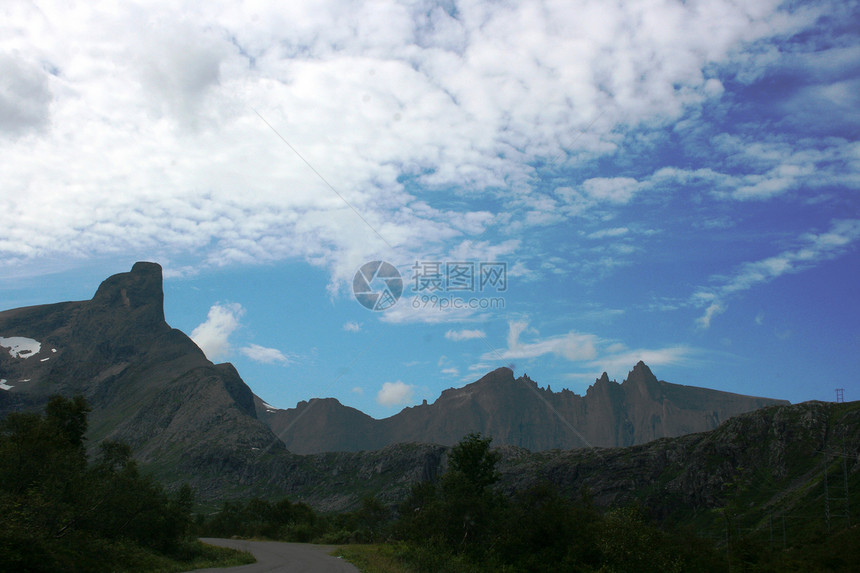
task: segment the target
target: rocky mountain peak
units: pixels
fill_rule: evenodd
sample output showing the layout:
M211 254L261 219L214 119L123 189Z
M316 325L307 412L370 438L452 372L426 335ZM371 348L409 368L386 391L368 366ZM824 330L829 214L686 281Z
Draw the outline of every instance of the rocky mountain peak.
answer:
M136 262L130 272L116 274L103 281L92 299L92 303L106 309L113 310L126 310L132 313L135 322L141 325L159 326L165 322L163 307L162 267L158 263L146 262Z
M658 381L656 377L645 363L640 360L628 374L627 381L641 383L641 382L650 383L655 383Z
M658 401L661 399L662 394L658 380L647 365L643 361L639 361L628 374L627 378L624 382L624 386L635 395Z
M515 380L513 371L507 367L501 367L488 373L476 382L479 383L493 383L512 382Z

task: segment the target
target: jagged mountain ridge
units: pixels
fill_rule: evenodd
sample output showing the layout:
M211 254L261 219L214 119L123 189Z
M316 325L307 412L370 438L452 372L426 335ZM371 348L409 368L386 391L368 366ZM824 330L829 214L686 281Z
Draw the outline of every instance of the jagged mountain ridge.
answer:
M495 444L523 447L535 451L595 446L610 447L635 445L657 439L713 429L730 417L766 406L788 403L780 400L747 396L659 381L641 360L621 384L610 380L605 372L582 397L566 389L559 392L540 387L526 375L515 379L511 369L501 368L462 388L444 390L437 401L407 408L388 418L377 420L332 398L313 399L286 410L274 409L257 399L257 417L267 423L291 451L304 454L331 451L374 450L396 442L423 442L453 445L469 432L479 432L493 437Z
M230 364L212 364L186 335L168 325L164 318L161 267L153 263L136 263L130 272L114 275L102 283L91 300L41 305L0 312L0 336L9 347L0 348L0 418L12 411L40 409L51 395L83 394L92 406L88 438L92 450L104 439L128 441L141 464L169 486L188 481L197 489L200 501L217 503L226 498L256 495L272 499L285 496L306 501L321 509L335 511L354 507L365 495L375 495L387 503L401 498L413 483L436 476L444 467L446 446L427 444L376 445L371 452L335 452L296 456L257 415L267 409ZM446 430L455 442L472 429L464 425L463 411L475 410L490 423L489 435L520 416L512 409L527 395L539 394L548 402L559 397L581 405L589 402L567 390L557 394L540 388L525 376L515 380L509 370L501 369L464 388L446 390L436 403L407 409L426 416L399 441L429 441L418 432ZM345 408L332 398L306 402L307 414L300 419L303 429L329 440L339 435L332 420L343 420L346 409L351 433L372 436L377 421L356 410ZM656 381L643 364L621 385L602 379L590 391L614 396L631 390L668 396L673 406L688 407L677 393L692 401L698 391ZM540 411L527 413L519 419L541 421ZM447 418L434 415L436 408L452 412ZM499 430L496 445L504 444L507 434ZM504 388L511 393L507 398L492 397ZM613 418L605 426L615 428L620 418ZM630 423L634 429L641 417L633 416ZM516 450L514 458L523 458L525 450Z

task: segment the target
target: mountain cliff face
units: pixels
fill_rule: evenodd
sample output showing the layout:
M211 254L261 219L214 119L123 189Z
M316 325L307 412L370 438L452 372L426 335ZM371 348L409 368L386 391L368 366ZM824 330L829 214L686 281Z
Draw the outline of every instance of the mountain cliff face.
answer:
M267 423L290 450L299 453L370 450L399 442L424 442L452 445L472 431L493 437L495 444L516 446L535 451L596 446L607 447L636 445L657 439L713 429L730 417L766 406L788 402L673 384L658 380L645 363L639 362L621 385L609 380L605 372L582 397L566 389L558 393L540 387L526 375L515 379L510 368L501 368L462 388L445 390L436 402L408 408L389 418L376 420L331 398L300 403L295 409L278 410L258 404L257 416Z
M145 464L154 464L170 474L194 473L209 459L222 464L244 452L268 450L283 451L283 445L255 415L254 395L230 364L213 365L187 336L169 326L164 319L161 267L152 263L136 263L130 272L114 275L103 282L91 300L30 307L0 312L0 343L10 348L14 341L31 351L23 355L0 348L0 378L7 389L0 391L0 417L11 411L40 408L52 394L71 395L82 394L90 404L88 441L93 447L103 440L122 440L131 445L138 460Z

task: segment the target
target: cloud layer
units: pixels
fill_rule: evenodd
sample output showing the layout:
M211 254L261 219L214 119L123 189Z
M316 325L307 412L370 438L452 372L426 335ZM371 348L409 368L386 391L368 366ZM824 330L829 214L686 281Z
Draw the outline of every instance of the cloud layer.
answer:
M617 153L627 138L668 124L722 97L719 67L742 67L747 56L738 48L793 32L815 21L817 7L777 13L777 2L682 4L607 3L595 1L490 5L481 2L356 4L332 2L258 3L253 6L152 4L146 9L128 7L106 14L85 4L46 3L41 12L28 3L13 3L0 30L0 121L4 162L0 167L7 221L0 229L0 260L7 264L36 257L87 256L123 251L167 261L178 269L299 257L331 268L333 285L347 284L358 264L381 253L407 260L424 252L453 252L471 236L512 220L468 204L469 198L492 197L517 214L518 225L539 226L593 209L629 203L654 184L631 176L583 177L578 184L553 190L553 172ZM729 197L765 197L797 185L817 160L790 154L782 167L760 166L726 187ZM466 206L435 206L414 189L456 189ZM332 192L329 182L361 217ZM294 148L285 145L260 116ZM293 152L299 151L316 173Z

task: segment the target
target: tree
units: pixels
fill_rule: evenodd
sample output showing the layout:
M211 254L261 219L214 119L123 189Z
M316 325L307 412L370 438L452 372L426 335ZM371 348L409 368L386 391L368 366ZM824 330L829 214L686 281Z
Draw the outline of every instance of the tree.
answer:
M480 554L491 550L495 524L499 522L504 503L503 497L491 488L500 479L495 467L500 455L490 450L491 438L485 438L478 434L469 434L453 447L449 454L449 468L437 484L430 482L413 487L411 497L400 506L401 518L397 528L401 536L416 542L440 546L450 552Z
M54 395L49 401L45 409L45 420L57 435L75 447L82 447L88 425L87 420L87 415L91 410L84 397L79 395L69 399Z
M490 444L493 438L483 438L480 433L470 433L454 446L449 454L449 471L446 475L447 478L460 478L472 488L475 493L481 493L498 481L499 477L495 467L500 458L499 454L490 450Z
M101 455L95 462L88 465L84 446L89 405L79 396L74 398L51 397L43 415L33 413L12 413L0 422L0 529L5 533L0 538L0 563L14 570L111 570L117 568L109 562L119 554L126 554L126 543L161 551L172 551L183 540L190 522L193 493L188 485L169 496L152 476L140 475L128 445L111 442L101 443ZM116 551L113 556L108 555L112 547Z
M508 563L515 564L518 571L553 572L591 570L596 569L600 562L600 552L597 543L596 528L601 518L585 492L578 501L560 494L557 488L549 483L539 483L515 494L507 513L502 534L503 538L500 548L501 557Z

